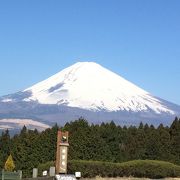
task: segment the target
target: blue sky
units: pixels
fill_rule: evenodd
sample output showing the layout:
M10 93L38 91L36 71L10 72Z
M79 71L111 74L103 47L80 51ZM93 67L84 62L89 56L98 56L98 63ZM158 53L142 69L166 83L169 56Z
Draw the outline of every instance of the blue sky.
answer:
M43 80L78 61L94 61L115 72L156 96L180 104L180 24L180 0L169 0L56 0L52 1L48 0L8 0L4 1L0 1L0 96L22 90L42 80Z

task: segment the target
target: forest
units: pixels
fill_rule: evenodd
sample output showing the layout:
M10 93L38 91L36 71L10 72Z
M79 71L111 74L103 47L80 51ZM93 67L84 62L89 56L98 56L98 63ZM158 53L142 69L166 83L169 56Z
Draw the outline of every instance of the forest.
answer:
M88 121L82 118L65 124L63 127L59 127L57 124L52 127L42 132L38 132L37 130L29 130L24 126L19 134L10 137L8 130L5 130L0 137L0 169L2 169L9 154L13 155L12 156L17 170L31 171L33 167L38 167L39 164L45 163L51 161L55 161L57 133L58 129L69 131L69 147L68 160L78 160L95 161L119 163L134 160L158 160L167 161L175 164L180 165L180 119L176 117L170 127L164 127L161 123L157 128L151 125L140 123L138 127L132 126L127 127L125 126L116 125L113 121L109 123L103 123L99 125L89 124Z

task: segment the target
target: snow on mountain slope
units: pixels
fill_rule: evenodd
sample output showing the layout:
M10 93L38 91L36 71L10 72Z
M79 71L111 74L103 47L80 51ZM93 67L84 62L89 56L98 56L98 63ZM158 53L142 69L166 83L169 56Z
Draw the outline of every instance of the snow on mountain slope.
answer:
M24 126L25 126L29 129L35 129L35 128L42 131L43 130L49 128L50 128L50 126L44 123L39 122L31 119L11 119L13 118L9 119L9 118L7 119L0 119L0 129L12 129L17 128L15 129L20 129Z
M79 62L65 69L51 77L23 91L26 92L30 92L33 94L29 97L25 97L23 101L29 102L30 101L37 101L42 104L51 104L66 105L70 107L76 107L88 110L95 111L105 111L109 112L114 111L130 111L137 112L142 111L144 112L149 110L153 111L158 114L165 112L173 115L174 111L165 106L163 102L151 95L147 92L126 80L120 76L93 62Z

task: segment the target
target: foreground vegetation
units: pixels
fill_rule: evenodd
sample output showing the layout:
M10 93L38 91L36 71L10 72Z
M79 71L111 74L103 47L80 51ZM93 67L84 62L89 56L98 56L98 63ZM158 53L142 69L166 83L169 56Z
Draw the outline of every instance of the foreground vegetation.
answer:
M138 160L130 161L122 163L112 163L108 162L92 161L86 161L70 160L68 164L68 173L72 174L73 173L79 171L81 171L83 177L86 178L92 178L97 176L104 177L130 177L130 176L142 178L142 177L153 178L177 177L180 177L180 166L167 162L163 161L151 160ZM39 169L39 173L42 174L41 171L49 169L49 167L54 165L54 163L53 162L49 162L44 164L40 164L38 167Z
M87 121L83 119L68 123L63 127L59 127L64 130L68 130L70 135L69 140L70 145L68 156L69 160L76 160L97 161L119 163L138 159L145 160L156 160L167 161L175 164L180 165L180 119L176 118L173 122L170 127L165 127L161 124L158 128L141 123L138 128L133 126L127 127L116 126L113 122L109 123L103 123L100 125L89 125ZM0 137L0 169L4 167L5 162L10 153L12 156L15 164L15 168L23 170L24 176L28 176L29 172L32 172L32 168L36 167L40 164L55 160L57 133L59 128L57 125L40 133L36 130L27 130L25 126L19 134L11 138L7 129Z

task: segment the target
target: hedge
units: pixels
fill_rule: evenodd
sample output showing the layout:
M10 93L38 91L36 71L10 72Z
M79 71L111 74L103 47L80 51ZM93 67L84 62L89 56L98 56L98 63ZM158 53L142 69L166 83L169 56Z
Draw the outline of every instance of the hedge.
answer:
M68 171L69 173L73 173L77 171L81 172L83 177L94 177L98 176L105 177L127 177L131 176L136 177L159 178L172 177L180 177L180 166L178 166L168 162L152 160L138 160L130 161L122 163L111 163L107 162L87 161L79 161L73 160L75 161L70 161L68 164Z
M112 163L108 162L92 161L86 161L72 160L68 162L68 172L69 174L73 174L78 171L80 171L82 175L82 177L87 178L92 178L97 176L104 177L138 177L155 178L155 179L159 178L172 177L180 177L180 166L167 162L163 161L149 160L138 160L130 161L122 163ZM46 162L48 163L38 165L38 169L39 175L42 175L42 171L45 170L49 170L49 166L54 166L54 162Z

